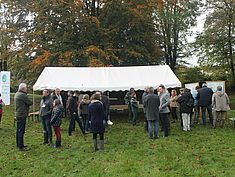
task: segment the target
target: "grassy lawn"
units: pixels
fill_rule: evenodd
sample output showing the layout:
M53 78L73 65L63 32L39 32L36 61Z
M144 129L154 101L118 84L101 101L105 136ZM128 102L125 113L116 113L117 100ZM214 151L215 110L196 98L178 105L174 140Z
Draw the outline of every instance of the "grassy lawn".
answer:
M143 123L134 127L127 123L126 115L119 114L112 116L115 124L106 131L105 138L105 151L93 153L91 133L88 135L86 141L82 136L76 124L76 133L71 137L67 136L68 119L64 119L62 126L62 148L56 149L44 145L40 145L43 140L43 135L40 122L27 122L25 138L25 144L32 149L26 152L20 152L16 149L15 140L15 129L13 126L13 106L8 107L4 107L4 112L3 129L0 130L1 137L0 150L0 176L49 176L53 177L58 176L108 176L185 176L235 176L235 140L234 136L235 132L231 122L227 122L226 128L222 129L221 128L213 129L199 125L193 128L191 132L181 132L179 122L171 125L171 135L167 138L160 137L157 141L149 140L147 135L143 130ZM229 111L229 117L235 116L235 110Z

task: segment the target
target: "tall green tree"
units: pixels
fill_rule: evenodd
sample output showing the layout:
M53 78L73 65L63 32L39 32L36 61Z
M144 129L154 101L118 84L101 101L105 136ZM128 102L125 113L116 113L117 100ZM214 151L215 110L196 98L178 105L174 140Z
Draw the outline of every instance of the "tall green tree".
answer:
M122 1L111 1L106 3L99 18L102 27L104 31L104 40L105 40L103 44L105 48L109 48L115 55L118 59L118 62L111 64L116 66L119 65L147 65L156 64L160 62L161 50L156 40L156 34L153 22L152 13L153 12L148 3L148 1L142 0L143 1L133 0L124 0Z
M235 60L234 53L234 48L235 40L234 36L235 16L235 2L232 0L207 0L207 4L208 4L207 8L211 13L207 16L204 27L205 30L198 36L196 44L196 48L198 49L200 58L199 61L201 66L203 66L205 70L220 77L224 75L230 76L231 82L234 87L235 85L235 77L234 58Z
M169 65L175 73L176 66L180 58L185 57L185 50L187 42L186 38L190 33L189 29L196 24L196 19L199 14L199 8L202 5L199 0L151 0L152 5L155 9L154 13L155 21L156 28L158 29L158 33L161 37L157 40L162 44L162 48L164 52L164 62Z

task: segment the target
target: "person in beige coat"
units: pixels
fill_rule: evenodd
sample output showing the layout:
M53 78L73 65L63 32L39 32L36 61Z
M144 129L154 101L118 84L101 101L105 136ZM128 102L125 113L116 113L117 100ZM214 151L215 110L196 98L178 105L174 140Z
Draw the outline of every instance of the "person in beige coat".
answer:
M215 115L213 121L213 129L214 127L215 129L217 120L221 119L221 125L222 129L224 127L224 123L226 115L226 112L231 109L230 108L229 106L230 102L228 95L224 92L222 91L222 87L218 85L217 90L213 95L212 98L212 105L215 112Z

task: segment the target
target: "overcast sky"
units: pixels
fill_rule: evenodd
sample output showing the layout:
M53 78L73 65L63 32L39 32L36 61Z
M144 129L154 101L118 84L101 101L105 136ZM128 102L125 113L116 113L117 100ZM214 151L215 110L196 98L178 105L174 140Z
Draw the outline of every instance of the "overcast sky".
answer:
M203 31L204 27L204 23L207 15L206 13L202 13L202 15L200 15L197 19L197 25L190 30L194 33L193 34L192 36L188 36L187 40L189 41L187 42L194 42L196 38L196 34L201 33ZM198 65L197 60L198 60L196 56L192 57L188 59L187 58L187 63L188 61L191 65L196 66Z

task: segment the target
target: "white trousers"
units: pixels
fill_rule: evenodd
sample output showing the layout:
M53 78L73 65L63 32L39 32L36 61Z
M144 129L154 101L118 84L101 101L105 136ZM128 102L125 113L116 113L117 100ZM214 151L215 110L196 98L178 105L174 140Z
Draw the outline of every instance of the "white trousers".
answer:
M183 130L186 131L190 130L190 113L182 113L183 126Z

